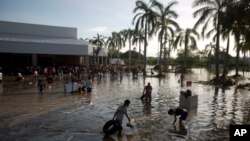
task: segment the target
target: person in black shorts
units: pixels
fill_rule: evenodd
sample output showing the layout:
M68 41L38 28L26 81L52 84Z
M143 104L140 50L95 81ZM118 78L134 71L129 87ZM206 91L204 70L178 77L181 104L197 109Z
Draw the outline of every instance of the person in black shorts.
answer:
M177 116L180 116L179 120L182 121L182 120L186 120L186 119L188 115L188 114L187 110L179 108L175 108L177 109L170 109L168 112L169 115L174 115L175 119L173 123L174 125L177 119Z

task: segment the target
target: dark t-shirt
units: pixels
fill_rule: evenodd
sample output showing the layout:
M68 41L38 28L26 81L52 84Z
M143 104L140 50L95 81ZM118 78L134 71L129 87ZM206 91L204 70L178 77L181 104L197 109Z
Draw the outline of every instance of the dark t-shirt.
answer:
M148 85L146 86L145 86L144 90L145 88L145 93L146 95L150 95L152 92L152 87Z
M187 116L188 116L188 112L185 110L178 108L174 110L176 111L175 112L176 116L180 116L181 121L182 120L186 120Z
M174 110L176 111L175 112L177 116L182 115L183 111L183 109L178 108Z

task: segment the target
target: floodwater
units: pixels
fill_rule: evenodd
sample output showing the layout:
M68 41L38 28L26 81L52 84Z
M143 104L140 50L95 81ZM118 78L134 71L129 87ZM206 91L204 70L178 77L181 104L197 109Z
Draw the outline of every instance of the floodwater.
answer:
M235 90L235 86L224 90L216 88L212 86L199 84L193 82L210 80L213 76L213 74L204 69L193 69L192 72L185 76L185 80L190 80L194 83L189 87L185 86L181 87L178 81L180 74L168 73L165 78L146 77L144 80L142 76L134 79L131 74L124 74L116 78L112 78L108 75L101 79L93 79L93 90L91 94L63 94L65 81L55 81L50 88L46 89L44 94L39 94L35 84L29 84L29 81L19 82L2 82L0 85L0 141L11 141L15 140L34 141L124 141L166 141L171 140L176 141L195 140L199 141L204 140L229 140L229 124L250 124L250 95L249 90ZM130 99L131 103L128 109L128 115L132 120L133 128L126 127L127 119L124 117L123 125L124 129L121 137L116 134L109 137L104 137L102 130L103 125L112 118L117 108L126 99ZM173 124L174 117L167 115L169 108L174 108L179 106L179 98L180 90L190 89L192 93L198 95L198 107L189 109L188 119L182 123L176 122L175 127ZM144 87L149 81L153 88L151 103L146 102L141 102L140 97ZM241 79L242 84L250 81L247 79ZM249 73L245 77L250 78Z

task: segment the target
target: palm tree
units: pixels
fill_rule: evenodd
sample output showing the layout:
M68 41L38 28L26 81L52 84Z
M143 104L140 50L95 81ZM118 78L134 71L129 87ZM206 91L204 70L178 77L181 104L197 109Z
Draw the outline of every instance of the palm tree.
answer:
M141 50L141 43L143 43L144 39L145 38L143 34L143 30L137 30L139 31L135 31L135 33L132 44L134 45L135 44L139 43L139 47L138 62L140 66L140 62Z
M110 37L107 38L106 43L105 43L108 48L108 55L109 57L107 58L112 59L112 56L115 49L115 44L114 37L113 39L111 35Z
M193 14L195 18L196 18L199 14L200 16L194 27L196 28L194 29L198 28L198 26L204 23L202 30L202 35L204 38L204 34L208 26L212 21L213 25L213 26L216 30L216 50L215 54L216 62L216 69L215 74L216 72L216 78L215 76L216 81L214 82L218 83L219 77L219 53L220 39L221 21L221 15L226 5L226 1L228 0L195 0L193 4L193 7L199 7Z
M250 19L249 17L250 11L250 7L249 9L250 2L241 0L242 1L231 0L228 4L226 10L226 15L230 20L229 19L229 24L231 29L231 31L235 38L236 46L236 69L235 76L238 76L239 66L239 56L241 48L242 43L244 42L247 36L247 34L245 33L249 32Z
M95 56L97 59L97 64L99 64L99 56L98 55L102 48L105 44L104 38L105 38L103 35L97 34L98 35L92 38L94 39L89 40L89 42L97 46L97 48L94 48L94 52ZM95 62L96 64L96 59Z
M117 51L118 55L117 53L118 61L120 58L120 49L125 46L125 41L123 37L122 36L122 32L121 31L119 32L113 32L112 35L115 41L115 43Z
M176 12L172 10L172 6L176 5L177 3L178 2L173 2L169 3L165 8L161 3L157 2L155 2L156 7L158 11L156 13L156 18L157 22L154 25L151 34L155 33L159 30L158 37L160 43L159 66L159 76L162 76L162 59L161 59L163 47L165 49L165 45L168 40L168 38L169 34L172 38L174 35L174 29L179 29L179 25L173 19L177 18L178 16ZM166 55L166 51L165 50L164 52L164 56Z
M183 42L184 44L184 57L187 58L188 48L189 46L191 49L195 49L197 47L196 38L200 39L199 38L199 34L193 29L188 28L185 30L181 30L177 36L175 42L174 40L174 45L176 48L179 44L179 46L182 46ZM187 66L187 59L185 59L184 64L184 70L186 70Z
M131 46L133 38L135 34L135 31L131 29L128 29L121 31L122 36L123 34L124 40L129 42L129 66L128 67L130 71L131 65Z
M250 50L250 46L245 42L241 42L240 47L241 51L243 54L244 65L243 66L243 76L244 74L246 69L245 65L246 67L246 53Z
M204 51L206 52L208 58L209 57L210 57L214 55L216 51L216 44L213 44L211 41L209 44L205 45L205 47Z
M112 32L111 36L107 38L106 44L107 44L110 56L110 58L111 60L113 56L112 56L114 51L118 52L117 53L118 60L120 59L120 55L119 54L120 50L125 44L125 42L123 38L122 39L122 34L121 32L117 33L119 32Z
M136 2L136 6L133 11L133 12L137 14L134 17L132 21L133 24L135 24L135 30L144 29L144 63L143 74L145 77L146 73L147 55L147 44L148 46L147 40L148 32L151 28L152 26L155 22L155 13L152 9L155 5L155 0L150 0L149 3L145 3L145 2L141 0L137 0Z

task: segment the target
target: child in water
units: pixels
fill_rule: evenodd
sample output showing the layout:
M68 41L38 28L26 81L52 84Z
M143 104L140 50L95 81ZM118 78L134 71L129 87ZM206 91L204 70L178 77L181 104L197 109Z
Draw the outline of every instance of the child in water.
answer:
M188 115L188 114L187 110L179 108L175 108L177 109L170 109L168 112L169 115L174 115L175 119L173 123L174 125L177 119L177 116L180 116L179 120L182 121L182 120L186 120L186 119Z

